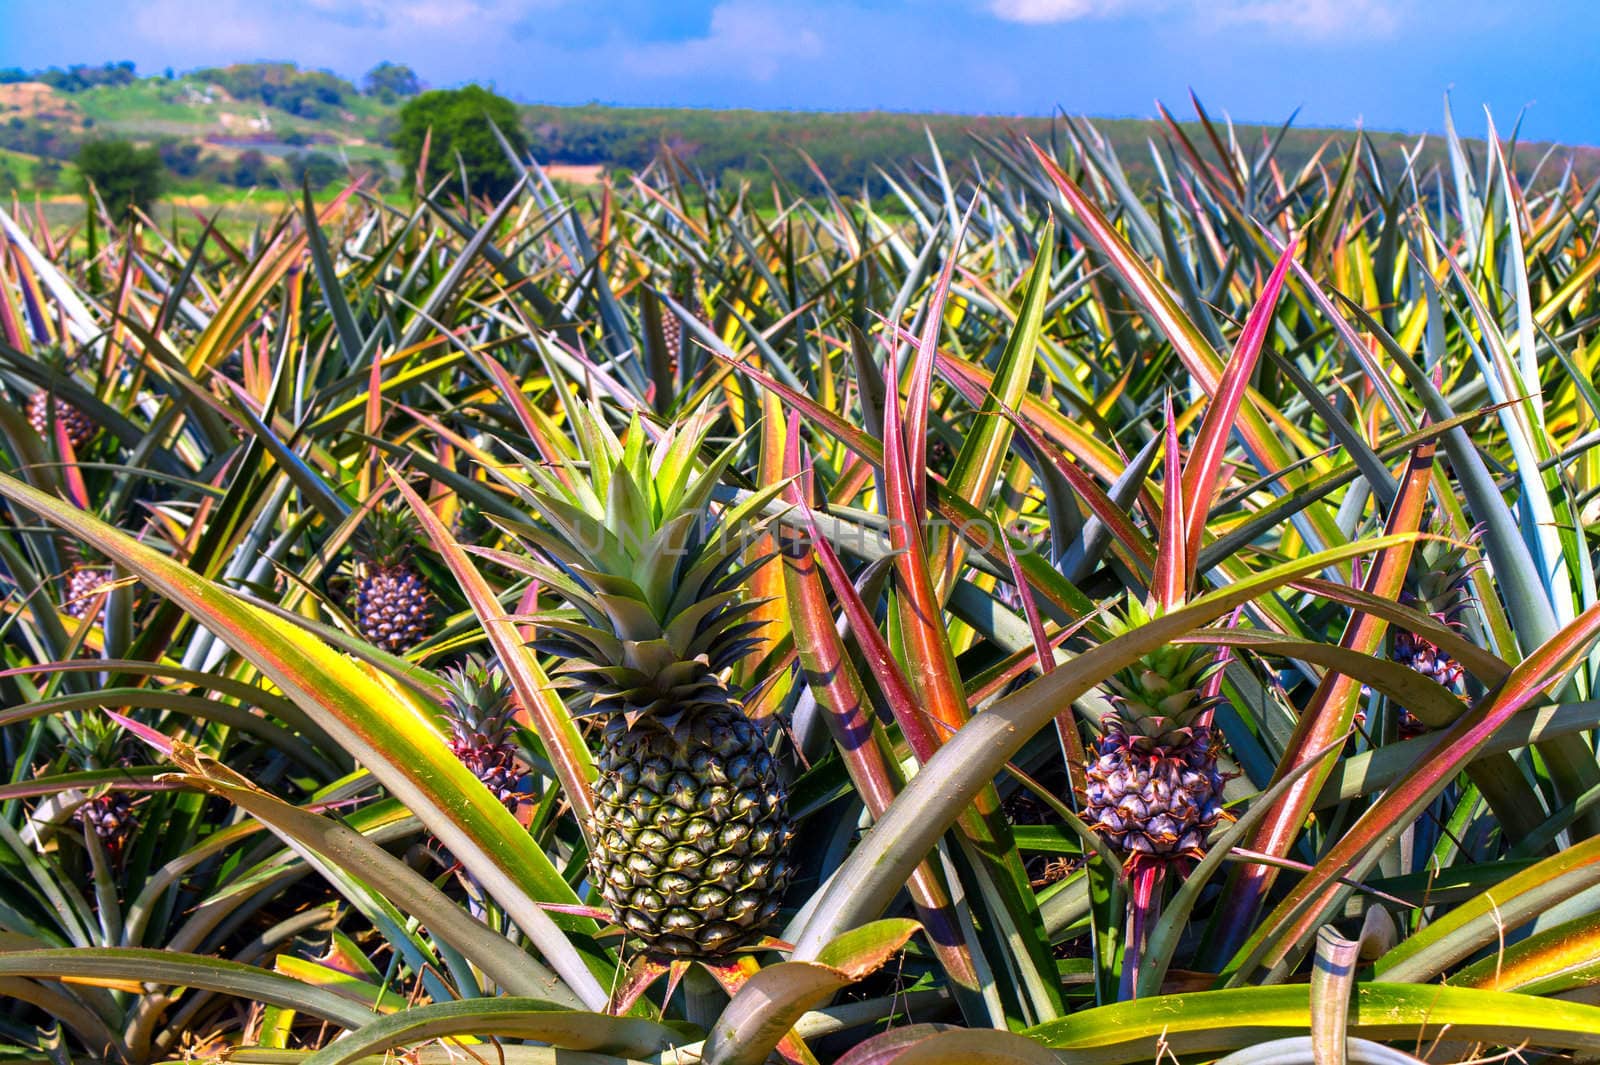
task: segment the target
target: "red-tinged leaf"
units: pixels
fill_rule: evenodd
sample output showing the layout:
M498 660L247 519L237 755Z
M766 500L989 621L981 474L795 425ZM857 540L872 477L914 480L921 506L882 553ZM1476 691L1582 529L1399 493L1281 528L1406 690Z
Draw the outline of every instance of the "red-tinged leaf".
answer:
M62 460L62 473L68 498L79 508L86 511L92 510L89 495L65 421L59 418L53 418L54 435L58 450Z
M776 558L777 542L769 529L762 532L749 547L748 557L768 559L749 576L748 588L751 599L758 604L747 619L763 626L755 635L756 644L741 666L754 681L744 686L754 690L762 679L753 673L774 649L788 636L788 618L783 604L784 586L783 568ZM763 416L760 428L759 484L765 488L782 481L785 458L785 429L780 399L774 393L764 392L761 398ZM762 686L756 694L746 700L746 710L751 717L760 720L777 711L788 693L787 670L782 677Z
M1300 717L1273 780L1280 780L1294 772L1314 751L1320 750L1351 730L1360 695L1361 681L1343 671L1326 673ZM1333 766L1325 762L1297 781L1276 803L1244 845L1279 858L1286 856L1305 825L1306 818ZM1219 954L1230 954L1237 946L1278 873L1274 867L1258 864L1240 868L1232 878L1214 927ZM1388 534L1416 533L1432 479L1434 443L1420 445L1410 456L1385 528ZM1363 591L1375 598L1399 599L1414 546L1407 540L1379 554L1367 575ZM1380 648L1388 623L1377 615L1358 612L1349 617L1339 647L1370 656Z
M1055 667L1055 648L1044 626L1031 585L1007 537L1001 535L1000 540L1004 549L1013 584L1021 601L1032 639L1037 667L1041 675L1050 673ZM1055 723L1069 780L1071 795L1076 796L1086 793L1088 759L1070 703L1057 714Z
M1562 679L1589 652L1600 633L1600 605L1587 610L1517 666L1502 687L1484 699L1441 736L1431 755L1381 796L1276 907L1228 967L1230 972L1244 977L1259 964L1276 967L1305 942L1343 891L1339 878L1359 879L1375 860L1384 842L1411 823L1485 745L1505 722Z
M703 1059L709 1065L761 1065L805 1012L822 1004L838 992L885 965L919 928L915 922L900 919L880 920L853 930L826 945L814 961L792 961L770 966L746 978L709 1033Z
M1017 409L1024 420L1108 483L1115 481L1124 469L1124 462L1115 450L1085 427L1034 395L1024 394ZM947 382L958 388L970 403L978 407L993 388L994 374L985 367L940 352L938 356L938 369Z
M539 448L542 457L549 463L553 473L565 485L571 488L571 475L561 460L566 457L570 449L557 442L550 436L547 423L528 401L519 383L502 364L485 354L481 359L499 387L500 393L508 402L524 430Z
M1056 447L1051 445L1017 410L1003 406L998 409L1026 438L1038 454L1049 461L1080 497L1093 515L1101 520L1136 561L1148 568L1153 568L1155 552L1149 541L1123 509L1116 504L1098 484ZM980 402L981 393L965 379L953 378L951 384L975 405Z
M790 388L758 369L735 361L713 350L713 356L760 385L777 393L787 404L867 461L881 467L884 461L884 449L881 443L801 392ZM982 512L932 486L934 507L940 515L949 520L975 550L980 551L997 564L1003 564L1003 556L994 542L992 521ZM1061 578L1046 560L1031 554L1023 562L1036 589L1069 616L1079 618L1097 611L1095 603Z
M966 216L956 230L943 268L925 308L921 336L913 352L905 421L908 476L911 480L913 498L919 512L926 512L926 450L931 392L938 338L943 324L944 310L954 270L968 220L978 201L974 196ZM889 378L890 388L897 388L898 376L891 372Z
M857 792L872 817L881 816L899 790L899 768L892 764L893 752L878 723L869 698L839 636L817 566L818 548L827 546L813 531L810 543L787 526L780 526L779 538L788 611L799 662ZM963 999L982 1003L977 970L943 881L930 862L923 862L911 875L906 886L937 956ZM789 480L784 499L796 508L805 506L800 480L798 420L790 427L783 457L783 474Z
M1171 610L1185 601L1192 576L1190 548L1185 530L1185 496L1184 471L1179 447L1175 415L1169 394L1164 402L1166 449L1160 538L1150 592L1153 602L1164 610Z
M800 506L807 523L815 554L834 589L865 659L909 745L919 761L927 761L942 742L942 736L917 698L873 617L831 545L821 534L810 511L800 502Z
M922 533L924 512L917 501L908 458L908 427L901 421L898 392L890 389L884 414L884 493L899 596L896 613L907 658L911 666L911 682L923 708L952 731L958 729L968 716L964 697L960 689L958 669L943 621L943 608L935 593ZM895 359L891 353L889 379L895 380Z
M1139 257L1101 211L1036 143L1029 142L1033 152L1102 255L1108 259L1119 277L1162 335L1168 340L1192 377L1212 396L1218 393L1225 365L1153 270ZM1237 428L1252 453L1264 468L1289 471L1294 464L1293 457L1277 438L1258 404L1264 405L1258 397L1239 406ZM1319 546L1338 545L1346 540L1326 507L1314 506L1305 511L1322 542ZM1284 475L1284 486L1291 491L1306 479L1301 472L1289 472ZM1280 421L1280 427L1288 431L1293 428Z
M1197 561L1207 516L1216 493L1224 457L1256 364L1268 333L1276 306L1296 249L1291 239L1245 323L1197 435L1190 459L1183 471L1185 510L1183 521L1186 532L1187 558Z
M171 740L163 733L115 711L107 709L102 711L121 727L161 754L169 757L173 754L174 748Z
M363 418L364 432L369 439L375 440L379 438L383 421L383 345L375 346L368 376L368 386ZM360 478L362 497L370 495L376 485L381 457L378 446L374 443L368 447L368 460L362 466Z
M529 640L508 616L492 589L462 547L416 492L391 470L391 477L411 508L435 549L445 559L496 651L535 733L540 737L564 792L586 834L594 809L591 782L596 776L591 756L570 714L552 687L529 644Z

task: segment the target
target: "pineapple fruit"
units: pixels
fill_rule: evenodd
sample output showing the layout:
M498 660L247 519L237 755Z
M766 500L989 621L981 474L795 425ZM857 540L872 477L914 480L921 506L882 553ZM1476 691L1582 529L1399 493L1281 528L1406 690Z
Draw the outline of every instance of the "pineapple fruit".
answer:
M561 659L557 677L587 698L576 712L604 717L591 836L591 878L616 924L641 940L648 958L712 961L758 941L777 912L792 871L785 853L792 834L785 786L759 727L746 716L725 672L752 647L749 613L757 605L745 595L740 543L718 533L710 496L733 452L702 466L697 458L711 420L701 415L670 431L647 453L643 426L635 419L622 444L595 410L573 408L584 463L565 463L565 480L543 466L529 467L540 488L530 498L549 525L529 535L558 564L544 577L573 610L542 620L536 647ZM723 517L721 530L733 529L755 508L750 503Z
M365 639L394 654L405 654L428 636L432 617L432 595L410 556L414 538L413 519L404 508L385 506L373 511L358 540L354 607L357 624Z
M59 424L63 429L75 452L84 448L94 436L97 428L93 421L73 403L57 396L44 388L33 393L27 405L27 415L30 425L46 440L54 440L54 425Z
M520 787L527 774L511 739L515 709L509 677L496 665L487 665L480 659L471 656L461 668L445 672L446 712L451 731L450 747L453 753L513 813L525 798Z
M1200 690L1218 665L1213 647L1195 644L1174 644L1157 649L1107 681L1114 710L1104 721L1095 749L1097 757L1087 770L1086 819L1131 863L1202 858L1208 833L1222 817L1221 793L1224 780L1217 768L1216 737L1201 715L1213 704ZM1136 600L1131 602L1126 620L1111 625L1114 635L1149 622L1149 612Z
M77 808L74 816L86 830L92 831L104 846L107 853L114 860L118 859L136 826L135 803L132 794L120 791L109 791L89 799Z
M66 592L61 611L74 618L84 618L99 598L100 589L113 577L108 568L81 562L73 566L67 577Z
M34 392L27 401L27 417L32 428L48 441L55 440L55 429L58 424L63 430L74 451L82 450L92 439L98 428L94 421L76 405L56 394L54 388L46 386ZM62 376L72 375L77 360L68 357L57 347L42 353L42 363Z
M1433 617L1445 625L1458 626L1471 601L1469 583L1473 567L1465 561L1466 548L1435 540L1419 542L1413 553L1401 602ZM1391 658L1429 677L1452 692L1464 696L1464 669L1455 658L1422 635L1404 629L1395 632ZM1401 737L1420 735L1427 728L1410 710L1400 707L1399 730Z

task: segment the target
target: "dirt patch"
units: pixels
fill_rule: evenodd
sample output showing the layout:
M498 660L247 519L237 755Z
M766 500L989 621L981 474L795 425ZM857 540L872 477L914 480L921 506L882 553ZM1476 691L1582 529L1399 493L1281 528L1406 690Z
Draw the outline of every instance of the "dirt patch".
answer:
M79 107L46 84L35 82L0 83L0 119L17 117L31 121L43 121L80 127L85 123Z
M599 185L602 180L604 167L598 164L592 165L550 164L543 168L551 180L559 180L578 185Z

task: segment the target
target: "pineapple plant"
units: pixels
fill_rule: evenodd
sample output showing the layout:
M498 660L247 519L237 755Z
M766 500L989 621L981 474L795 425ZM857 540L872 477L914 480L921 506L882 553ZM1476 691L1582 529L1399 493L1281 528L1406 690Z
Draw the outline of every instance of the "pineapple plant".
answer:
M752 646L749 612L757 605L743 593L742 542L729 534L772 495L766 492L715 520L711 496L734 449L703 465L696 461L711 421L701 414L667 431L647 452L644 427L635 419L622 444L597 411L575 406L572 414L583 462L563 461L564 477L540 465L529 468L539 486L530 499L548 523L531 537L555 562L543 576L571 609L543 619L535 646L561 660L556 676L578 695L576 712L602 719L595 812L590 827L592 880L613 921L642 942L647 959L711 962L758 942L776 913L792 872L786 851L792 832L785 785L759 726L747 717L726 673Z
M373 511L358 538L354 594L354 606L358 628L364 637L381 648L395 654L405 654L428 636L432 617L432 594L412 558L414 520L404 507L381 506Z
M1095 746L1096 758L1087 770L1086 819L1132 864L1203 858L1206 836L1222 817L1221 798L1223 779L1217 767L1217 743L1206 713L1215 703L1201 691L1220 663L1211 646L1178 643L1158 649L1106 682L1115 712L1107 717ZM1130 602L1126 618L1110 624L1113 636L1149 622L1152 613L1136 600Z
M1464 613L1471 604L1470 580L1474 566L1466 561L1466 546L1428 539L1417 545L1412 555L1401 602L1451 627L1459 627ZM1403 629L1395 632L1391 654L1393 660L1429 677L1450 691L1465 697L1463 667L1453 656L1422 635ZM1407 709L1401 706L1398 725L1401 737L1420 735L1427 727Z
M486 665L480 658L471 657L459 668L445 673L447 720L451 730L450 748L459 760L510 810L515 811L525 798L521 788L526 772L512 740L515 710L509 678L498 665Z

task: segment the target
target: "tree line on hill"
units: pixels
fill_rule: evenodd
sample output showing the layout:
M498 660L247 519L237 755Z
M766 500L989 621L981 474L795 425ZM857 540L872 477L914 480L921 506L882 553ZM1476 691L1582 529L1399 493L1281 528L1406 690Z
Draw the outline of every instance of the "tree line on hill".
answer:
M330 119L359 95L401 105L381 126L405 173L414 173L426 158L425 179L430 187L444 181L447 194L459 191L461 178L475 195L502 196L518 176L494 130L518 153L546 162L594 164L621 169L641 169L665 151L690 171L720 182L751 180L759 189L774 178L805 194L820 192L824 178L840 193L885 195L900 168L933 165L932 140L949 166L981 175L977 140L1027 136L1047 144L1061 134L1060 119L880 112L832 113L530 105L521 107L479 86L425 91L414 70L385 61L368 72L360 87L325 71L303 70L290 63L254 63L193 71L187 77L219 86L230 95L312 119ZM155 160L158 176L244 187L292 182L319 188L352 174L346 163L310 146L316 135L282 133L279 141L300 137L300 148L280 162L253 148L239 153L210 152L194 140L156 139L141 157L118 151L96 155L94 159ZM1104 151L1115 155L1135 187L1156 182L1159 153L1196 151L1220 164L1205 135L1192 126L1179 136L1150 120L1107 120L1094 123ZM1327 151L1328 131L1242 126L1231 132L1247 155L1276 138L1275 163L1289 172L1304 165L1338 166L1352 135L1333 135L1342 142ZM0 125L0 145L50 159L77 158L86 175L99 182L82 157L93 137L16 119ZM1444 160L1444 139L1435 137L1419 150L1414 135L1368 132L1363 164L1397 174L1408 151L1419 151L1419 172ZM26 73L42 81L54 78L70 91L136 77L131 63ZM1600 173L1600 153L1579 150L1548 165L1573 165L1581 178ZM1540 162L1543 146L1527 145L1513 157L1514 171L1523 178Z

